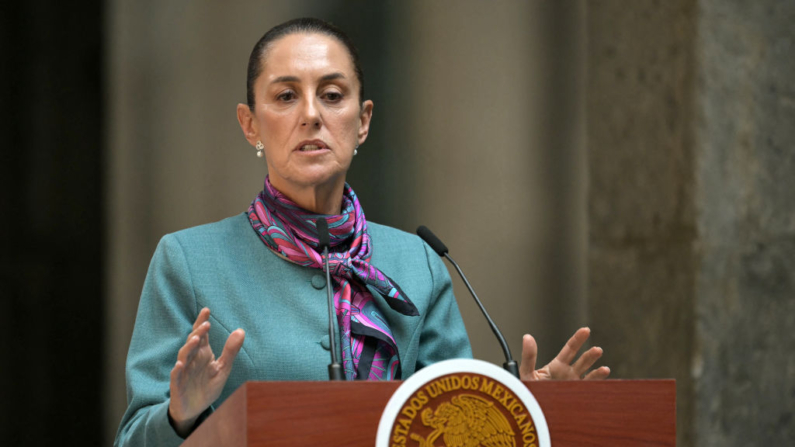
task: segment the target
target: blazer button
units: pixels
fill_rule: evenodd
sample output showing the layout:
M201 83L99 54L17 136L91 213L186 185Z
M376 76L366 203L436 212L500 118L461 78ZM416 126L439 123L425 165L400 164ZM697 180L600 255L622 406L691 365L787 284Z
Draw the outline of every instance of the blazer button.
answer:
M330 339L329 335L325 335L320 339L320 343L324 350L330 350L330 345L329 341Z
M311 282L313 287L319 290L324 288L326 285L326 281L325 277L318 274L318 275L313 276Z

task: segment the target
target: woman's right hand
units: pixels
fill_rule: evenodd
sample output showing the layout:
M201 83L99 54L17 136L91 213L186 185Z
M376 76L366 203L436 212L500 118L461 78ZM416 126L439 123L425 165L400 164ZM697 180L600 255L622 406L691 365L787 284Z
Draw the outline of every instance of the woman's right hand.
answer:
M203 308L196 320L186 342L179 351L176 363L170 374L170 400L168 413L175 431L183 438L189 434L200 414L206 410L220 395L231 371L234 359L243 345L245 333L241 328L231 333L226 342L220 357L216 359L209 344L210 314L209 308Z

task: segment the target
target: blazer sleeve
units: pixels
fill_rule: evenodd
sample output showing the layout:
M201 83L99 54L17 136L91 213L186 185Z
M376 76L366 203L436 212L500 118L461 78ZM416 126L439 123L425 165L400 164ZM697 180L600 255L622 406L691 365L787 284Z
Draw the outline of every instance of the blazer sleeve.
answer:
M182 249L175 235L166 235L159 243L151 262L143 288L126 363L126 375L128 407L123 417L116 436L114 446L178 446L184 441L173 429L168 418L170 372L176 362L178 351L183 345L199 312L192 284L190 272ZM200 420L213 410L209 409Z
M470 342L454 295L450 276L441 258L423 243L433 283L432 294L432 300L428 308L419 341L419 350L416 370L443 360L458 358L472 358Z

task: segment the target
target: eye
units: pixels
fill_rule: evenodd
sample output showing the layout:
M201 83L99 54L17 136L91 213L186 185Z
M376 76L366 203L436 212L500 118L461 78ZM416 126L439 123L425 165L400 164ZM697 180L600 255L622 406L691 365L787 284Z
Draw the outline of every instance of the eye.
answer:
M297 97L296 96L294 92L288 90L277 95L277 100L284 102L288 102L293 100Z
M325 98L327 102L334 103L340 102L343 98L343 94L335 91L329 91L325 93L324 93L323 97Z

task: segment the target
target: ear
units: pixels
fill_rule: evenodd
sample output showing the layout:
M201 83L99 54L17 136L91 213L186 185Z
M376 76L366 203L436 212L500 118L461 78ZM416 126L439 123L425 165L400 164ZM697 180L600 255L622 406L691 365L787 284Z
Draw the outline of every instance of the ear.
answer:
M246 140L254 147L260 138L259 134L258 123L254 116L254 114L246 104L237 104L237 117Z
M372 116L374 104L371 100L365 100L362 104L360 115L360 124L358 132L358 142L360 145L365 142L369 133L369 128Z

